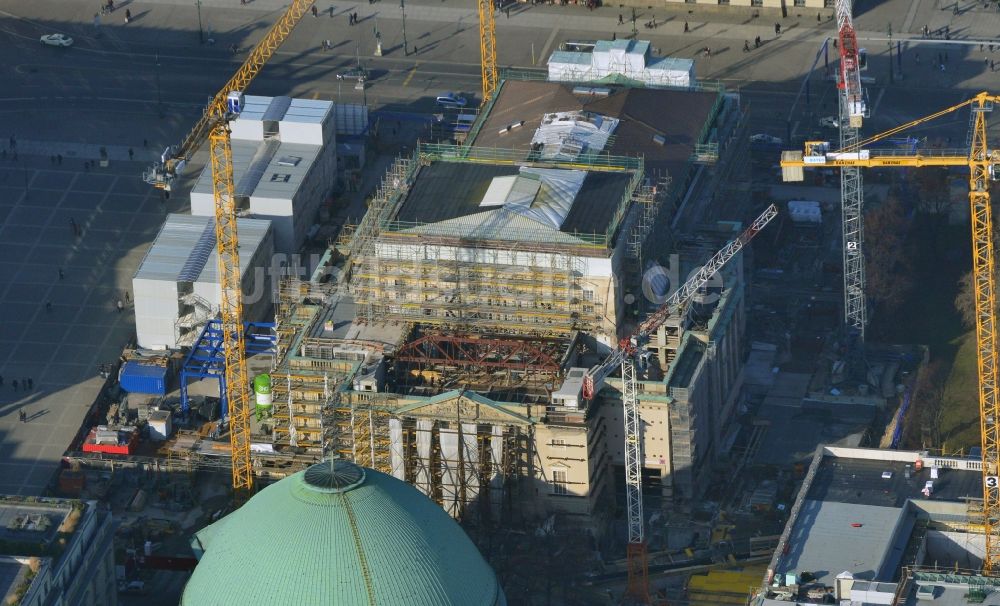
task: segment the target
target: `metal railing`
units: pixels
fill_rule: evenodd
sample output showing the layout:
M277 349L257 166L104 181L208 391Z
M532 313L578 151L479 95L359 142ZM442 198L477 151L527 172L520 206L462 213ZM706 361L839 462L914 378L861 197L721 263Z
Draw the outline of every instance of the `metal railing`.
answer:
M420 143L416 151L421 158L440 161L498 164L529 164L583 170L640 170L643 166L643 159L639 157L618 156L600 153L594 154L582 154L572 160L544 159L529 151L487 147L475 147L446 144Z

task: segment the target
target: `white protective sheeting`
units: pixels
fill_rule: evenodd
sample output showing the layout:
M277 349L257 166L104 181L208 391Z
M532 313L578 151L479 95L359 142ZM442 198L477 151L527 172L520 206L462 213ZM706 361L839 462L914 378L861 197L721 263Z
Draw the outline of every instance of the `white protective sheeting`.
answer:
M555 230L559 230L569 213L586 177L586 171L521 167L519 176L495 177L481 202L480 207L497 207L502 199L502 207L485 215L483 224L495 226L503 222L495 213L513 213Z
M397 418L390 418L389 422L390 438L390 455L391 475L397 479L405 481L405 470L401 420Z
M434 425L434 421L428 420L417 420L417 431L416 435L417 453L418 460L417 464L415 485L420 491L426 495L431 495L431 477L429 472L429 468L431 459L431 452L432 434Z
M620 120L593 113L581 111L569 111L544 114L540 126L536 129L531 142L533 149L540 145L540 157L547 159L574 160L582 153L592 154L598 153L604 149L610 137Z
M623 77L650 85L688 87L695 83L693 59L652 56L649 41L618 40L612 41L603 40L596 43L592 52L557 51L552 53L548 62L549 80L554 81L596 82L617 77Z
M461 478L459 466L459 438L457 430L441 427L439 431L439 441L441 456L440 465L442 506L449 515L456 518L461 514L458 497Z

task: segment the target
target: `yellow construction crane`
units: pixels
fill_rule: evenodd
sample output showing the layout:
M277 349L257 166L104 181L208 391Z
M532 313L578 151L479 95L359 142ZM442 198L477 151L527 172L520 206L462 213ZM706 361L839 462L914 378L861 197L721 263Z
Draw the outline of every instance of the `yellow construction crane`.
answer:
M492 96L499 83L499 74L497 65L494 0L478 0L480 45L481 49L482 95L481 105L485 106Z
M998 391L996 304L992 218L989 181L1000 177L1000 151L990 149L987 140L986 117L1000 97L984 92L966 101L872 137L840 150L832 151L828 142L807 141L803 151L786 151L782 153L781 165L784 181L803 181L805 168L845 167L882 167L969 166L970 199L973 254L973 263L982 455L983 459L984 523L986 546L983 568L984 575L1000 574L1000 449L1000 395ZM966 149L930 150L918 153L903 153L893 150L867 149L868 145L910 128L956 111L967 106L971 109L970 147Z
M220 307L225 367L225 388L228 402L232 465L232 483L237 504L241 504L252 494L253 474L250 457L250 423L249 384L244 347L241 279L229 121L242 110L243 93L314 2L314 0L293 0L289 7L252 50L237 72L208 104L203 115L180 145L167 151L159 164L145 174L146 181L168 191L177 172L207 139L210 146L210 158L215 207L216 232L221 296Z

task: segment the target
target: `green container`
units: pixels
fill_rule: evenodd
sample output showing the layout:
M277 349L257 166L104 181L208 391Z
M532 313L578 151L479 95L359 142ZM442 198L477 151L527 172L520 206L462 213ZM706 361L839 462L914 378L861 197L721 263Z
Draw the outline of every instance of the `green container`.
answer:
M260 374L255 377L253 381L253 385L256 402L256 408L270 410L272 406L271 385L271 378L269 374Z

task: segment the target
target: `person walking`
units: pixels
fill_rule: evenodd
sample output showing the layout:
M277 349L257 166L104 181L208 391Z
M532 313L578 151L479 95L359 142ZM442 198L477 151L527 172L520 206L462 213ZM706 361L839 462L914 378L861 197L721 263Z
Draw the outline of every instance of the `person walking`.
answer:
M58 276L59 280L63 280L64 278L64 271L62 268L58 268Z
M618 19L618 23L619 25L623 25L624 21L623 20L623 15L620 13L619 12Z
M134 151L131 147L129 148L128 149L128 153L130 161L134 159Z
M131 16L130 9L126 9L125 14L125 23L127 24L131 21Z
M23 409L19 409L19 419L21 423L25 423L27 418L27 414L26 413Z
M776 36L781 34L781 24L776 22L774 26L774 31Z
M33 389L33 380L29 377L27 380L28 389L30 390Z
M746 39L744 44L743 51L744 52L750 52L751 48L750 50L749 41L747 40Z
M329 17L332 18L334 17L334 7L331 5L329 8Z
M318 10L314 4L311 9L312 14L314 17L318 17Z
M46 311L50 313L52 310L52 305L51 301L47 301L45 305Z
M120 298L116 303L117 312L122 313L124 309L124 304Z
M687 21L685 21L684 26L684 33L688 33L690 31L689 29L689 25Z
M124 299L126 304L128 304L131 302L131 298L128 290L124 290Z
M13 381L12 379L12 386L15 393L18 391L18 382L15 378Z

